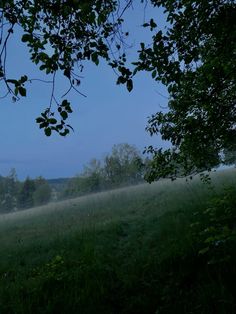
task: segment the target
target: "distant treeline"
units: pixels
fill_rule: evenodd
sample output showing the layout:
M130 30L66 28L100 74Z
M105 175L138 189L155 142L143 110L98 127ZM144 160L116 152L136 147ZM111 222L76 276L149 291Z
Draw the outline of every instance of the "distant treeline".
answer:
M0 213L15 211L45 204L49 202L51 198L51 188L47 181L43 177L39 177L35 179L26 178L25 181L21 182L17 179L17 175L15 169L12 169L7 177L0 177Z
M144 157L135 146L125 143L113 145L111 152L101 159L92 159L84 168L80 174L72 178L59 178L47 180L42 177L32 179L28 177L22 182L17 179L16 169L12 169L7 177L0 176L0 213L15 211L46 204L51 201L55 201L89 194L140 183L145 181L144 177L150 170L150 160ZM232 156L228 154L228 159L226 164L230 164L235 163L235 154ZM179 167L179 175L182 176L182 169Z
M63 191L61 191L61 197L64 198L72 197L101 191L138 183L144 181L144 172L147 161L143 160L141 154L135 146L124 143L125 144L114 145L110 154L106 155L102 160L92 159L84 168L83 172L79 175L69 180L66 185Z
M35 179L27 178L22 182L17 179L16 169L12 169L7 177L0 177L0 213L15 211L46 204L50 201L60 200L115 188L139 183L144 181L144 174L148 161L143 159L141 154L135 146L124 143L113 146L111 153L105 156L102 160L92 159L84 168L81 174L72 178L46 180L41 176Z

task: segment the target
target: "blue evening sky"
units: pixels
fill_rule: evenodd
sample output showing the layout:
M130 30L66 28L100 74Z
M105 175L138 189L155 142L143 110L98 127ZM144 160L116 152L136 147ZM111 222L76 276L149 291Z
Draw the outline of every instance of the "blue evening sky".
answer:
M84 98L73 92L68 97L72 104L74 111L69 122L74 128L75 132L64 138L54 134L47 138L34 121L48 105L51 89L50 85L46 85L39 82L32 83L28 90L27 96L14 104L10 98L0 99L0 134L1 140L0 175L7 175L14 166L20 179L24 179L28 175L33 178L40 175L47 178L70 177L81 172L83 166L93 158L101 159L109 152L114 144L127 143L137 146L142 152L144 147L150 145L158 146L163 145L159 137L150 137L145 130L147 119L151 114L161 110L161 106L165 106L167 100L158 93L166 95L165 89L154 81L149 73L142 73L137 76L134 82L134 89L130 94L124 86L116 86L116 74L103 62L97 67L92 64L87 64L84 73L80 91L88 96ZM8 77L16 78L25 73L31 78L45 78L29 60L27 48L12 38L8 48ZM150 42L150 32L141 27L144 21L144 6L138 5L125 14L126 24L125 28L131 33L128 42L135 46L127 52L131 60L135 58L135 51L139 46L139 42L143 41ZM165 26L162 12L158 9L147 7L145 11L146 20L153 16L161 29ZM67 82L59 78L56 87L60 96L67 90Z

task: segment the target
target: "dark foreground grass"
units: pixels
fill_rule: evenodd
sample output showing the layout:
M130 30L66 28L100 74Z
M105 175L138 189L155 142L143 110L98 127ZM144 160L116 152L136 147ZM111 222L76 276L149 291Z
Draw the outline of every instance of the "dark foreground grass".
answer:
M17 213L0 218L0 244L1 248L0 271L0 313L39 313L122 314L203 313L221 314L236 313L236 250L234 238L224 242L220 240L220 257L227 257L212 262L211 257L218 251L211 248L203 254L198 253L208 245L204 237L204 232L211 224L203 213L207 209L212 198L221 200L224 195L224 188L229 184L235 186L235 172L213 175L213 189L203 185L196 179L188 183L182 180L173 183L164 181L151 186L145 185L96 195L38 209L34 212ZM232 196L232 207L235 204Z

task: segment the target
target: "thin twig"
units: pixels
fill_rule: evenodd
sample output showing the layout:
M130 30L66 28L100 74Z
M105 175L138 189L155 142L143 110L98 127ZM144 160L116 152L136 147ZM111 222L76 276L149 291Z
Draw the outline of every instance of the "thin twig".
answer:
M7 42L9 38L12 33L14 26L14 25L13 23L10 29L9 27L8 33L6 37L1 51L0 56L1 58L2 56L2 55L6 47Z
M50 81L39 79L33 78L35 79L28 79L27 81L31 82L34 81L38 81L44 83L48 83L52 84L53 83L53 79L52 81Z
M53 75L53 81L52 86L53 84L52 88L51 97L50 99L49 112L51 111L52 103L55 97L54 98L55 83L56 70Z
M86 95L82 93L77 89L73 86L72 85L72 89L73 89L77 92L82 96L86 98L88 97Z
M62 98L64 98L71 90L73 86L71 82L71 84L69 88L61 97Z

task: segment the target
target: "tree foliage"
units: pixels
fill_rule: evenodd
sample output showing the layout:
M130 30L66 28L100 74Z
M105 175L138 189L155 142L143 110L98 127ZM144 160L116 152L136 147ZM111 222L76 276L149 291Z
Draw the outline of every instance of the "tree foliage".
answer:
M35 190L33 193L33 202L34 206L47 204L51 199L51 188L48 183L44 178L40 176L34 180L35 184Z
M72 127L67 122L68 115L73 111L70 103L65 97L72 89L84 96L79 90L84 66L84 62L88 60L98 65L101 58L121 73L120 83L127 83L128 90L132 90L132 81L126 78L131 72L124 67L125 58L124 47L124 38L127 34L122 31L121 25L123 21L122 16L127 7L131 4L131 1L124 1L124 6L121 10L119 1L111 0L106 1L100 0L89 1L85 0L53 0L49 1L39 0L12 0L4 1L0 0L0 79L6 90L5 96L11 95L14 102L27 95L27 87L33 80L24 74L19 78L9 77L6 65L7 61L7 46L9 38L13 36L16 29L20 27L21 35L21 41L28 46L31 60L42 71L51 78L45 82L52 84L52 91L48 106L36 121L48 137L54 131L63 136L67 135ZM68 90L61 96L64 100L60 101L55 93L56 76L58 72L62 73L68 82Z
M11 169L9 175L6 177L0 177L0 212L8 212L14 210L16 210L17 206L17 197L19 188L19 184L16 173L16 172L15 168Z
M28 177L27 177L25 181L23 183L20 189L18 197L18 205L20 209L33 207L34 204L33 195L36 189L34 181Z
M146 46L142 42L135 71L150 71L153 78L166 86L169 94L168 106L169 110L165 112L158 112L150 117L147 129L151 135L160 134L163 140L169 141L173 146L166 150L149 147L145 150L153 155L153 160L147 178L150 182L161 176L170 176L174 177L181 172L183 175L209 169L224 161L224 152L235 150L236 140L236 109L235 105L236 89L235 79L236 53L236 1L216 0L184 1L152 0L154 6L164 8L168 25L165 31L158 31L154 33L152 47ZM151 21L144 26L154 29L155 22Z
M128 184L136 183L142 180L142 159L139 152L135 146L130 145L126 143L121 143L123 144L118 144L113 146L111 154L107 155L104 160L104 174L106 178L110 185L118 185L123 183Z
M143 181L145 165L139 152L135 146L125 143L113 145L111 153L106 155L103 160L92 159L84 168L83 172L79 175L69 180L62 194L62 198L76 196L96 192L133 184L136 184Z
M17 177L16 171L13 167L7 177L0 176L0 213L16 211L20 209L24 209L48 203L51 199L51 189L47 181L43 177L39 177L33 180L28 177L23 182L19 181Z

